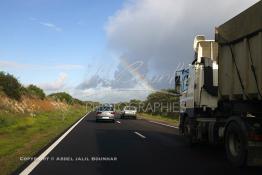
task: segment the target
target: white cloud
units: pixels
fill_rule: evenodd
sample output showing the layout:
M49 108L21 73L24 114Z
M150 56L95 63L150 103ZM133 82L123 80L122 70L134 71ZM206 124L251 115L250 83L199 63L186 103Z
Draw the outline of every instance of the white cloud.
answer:
M90 77L91 78L85 80L79 84L76 88L80 90L83 90L91 88L102 87L100 86L106 87L106 86L108 87L109 86L109 82L108 82L103 79L97 74L94 75Z
M29 20L33 21L41 25L49 28L54 30L58 32L61 32L62 30L62 28L57 26L58 25L49 22L39 21L37 18L31 17L30 16Z
M137 99L144 100L147 96L149 93L149 91L144 91L141 87L129 89L115 89L111 87L101 87L97 88L91 88L84 90L74 90L74 92L72 92L73 96L82 100L94 101L98 101L102 103L108 103L125 102L131 99Z
M128 0L122 8L109 18L105 28L109 47L113 52L119 56L119 64L114 74L114 78L110 80L103 79L98 75L91 76L91 78L85 81L78 86L78 91L74 94L78 97L103 102L113 102L126 101L135 98L140 99L144 99L151 92L147 90L153 89L170 88L174 87L174 81L170 81L174 77L174 73L179 66L188 64L193 61L194 54L192 47L195 35L204 34L210 39L214 38L214 28L236 15L256 2L258 0L222 0L218 1L202 0L197 1L193 0ZM137 62L143 62L142 66L133 72L128 71L127 65L131 65ZM145 82L149 84L149 89L142 86ZM118 79L119 75L121 75L121 79Z
M214 31L215 27L223 23L259 0L222 0L218 1L202 0L154 0L128 0L122 9L118 10L114 15L109 18L105 28L107 33L108 45L113 51L119 55L119 59L131 64L137 61L143 61L143 69L139 70L141 74L145 75L148 80L154 76L173 73L179 64L183 63L187 64L193 61L194 54L192 47L194 37L199 34L204 34L210 39L214 38ZM165 88L171 86L166 79L153 86L160 88ZM121 64L116 72L121 72L122 67Z
M28 64L24 64L13 61L0 60L0 68L3 69L11 69L9 68L14 69L26 69L31 67L34 65Z
M53 29L58 32L62 31L62 28L61 28L56 25L52 23L46 22L40 22L38 23L46 27Z
M59 70L63 71L68 70L75 70L84 69L84 66L79 64L62 64L52 65L34 64L20 63L15 61L1 60L0 61L0 68L5 69L31 69L36 70L34 69L41 70Z
M65 86L67 78L68 77L67 74L63 73L60 73L58 77L55 81L48 83L39 84L39 86L43 89L48 92L57 91L61 91Z
M52 67L56 69L67 70L82 69L85 67L83 65L73 64L58 64L60 65L56 65Z
M222 0L218 1L202 0L160 0L127 0L124 6L109 18L105 28L109 47L113 52L119 56L119 64L115 73L115 77L106 84L107 80L103 80L100 76L96 75L79 85L78 97L85 97L91 100L97 100L103 102L111 102L126 101L133 98L144 99L150 92L148 89L141 86L141 82L149 82L150 85L157 89L174 87L174 82L170 81L174 75L174 71L181 65L186 65L193 61L194 54L192 47L195 35L204 34L210 39L214 38L214 28L231 18L259 0ZM141 62L144 64L133 73L130 73L125 65L131 65L137 62ZM138 77L144 77L146 81L140 78L136 81ZM123 79L129 81L128 83L123 81ZM118 79L120 73L122 78ZM141 88L141 92L136 90Z

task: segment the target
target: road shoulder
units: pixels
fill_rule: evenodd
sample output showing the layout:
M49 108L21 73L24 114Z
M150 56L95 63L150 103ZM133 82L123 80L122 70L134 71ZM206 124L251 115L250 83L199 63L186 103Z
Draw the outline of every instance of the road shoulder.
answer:
M148 114L140 113L139 113L137 117L138 119L147 121L153 123L160 125L174 128L178 128L178 119L175 118L173 119L160 116L156 116Z
M70 131L74 129L75 126L79 124L82 120L90 114L90 112L88 112L78 120L72 124L56 137L39 151L33 156L31 157L36 157L37 159L46 151L51 147L60 139L62 140L62 139L68 135ZM32 161L28 161L23 164L11 174L21 174L23 171L26 174L24 171L32 164L37 160L30 160ZM57 144L53 147L57 146L58 142ZM33 167L32 171L34 169ZM30 170L29 174L31 172ZM26 172L28 172L27 170Z

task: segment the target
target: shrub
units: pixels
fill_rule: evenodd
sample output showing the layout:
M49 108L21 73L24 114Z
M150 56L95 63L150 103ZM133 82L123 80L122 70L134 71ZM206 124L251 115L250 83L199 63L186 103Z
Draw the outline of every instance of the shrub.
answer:
M69 104L72 104L74 102L74 98L72 96L65 92L60 92L58 93L54 93L49 95L49 97L50 97L58 101L63 101Z
M39 99L44 99L46 95L45 95L44 91L40 88L36 86L31 84L32 85L29 85L26 89L28 95L32 97L41 98Z
M78 99L74 98L74 100L73 98L74 104L84 105L86 104L82 101Z
M8 97L16 100L20 100L21 99L22 91L22 86L18 80L12 75L7 73L1 72L0 73L0 88Z
M173 89L169 89L167 90L163 90L159 92L155 92L148 95L146 102L145 100L146 106L151 106L151 108L149 108L148 107L147 112L153 114L166 115L170 115L172 116L175 111L177 111L179 107L178 105L179 99L175 94Z

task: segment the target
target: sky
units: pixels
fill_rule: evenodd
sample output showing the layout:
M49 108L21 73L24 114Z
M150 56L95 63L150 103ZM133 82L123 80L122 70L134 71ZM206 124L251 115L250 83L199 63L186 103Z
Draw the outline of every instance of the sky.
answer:
M24 86L34 84L44 89L47 94L64 91L79 99L113 103L133 99L145 99L148 94L160 89L174 88L174 72L193 61L193 40L196 35L203 34L209 39L214 39L214 29L258 1L259 0L222 0L218 1L212 0L125 0L0 0L0 70L13 74Z

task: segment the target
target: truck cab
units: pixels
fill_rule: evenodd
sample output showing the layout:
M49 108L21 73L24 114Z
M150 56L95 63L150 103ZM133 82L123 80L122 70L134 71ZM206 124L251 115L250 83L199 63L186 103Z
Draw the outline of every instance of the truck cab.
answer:
M211 40L206 40L204 36L196 36L194 43L195 58L193 62L185 69L177 71L177 81L179 81L180 86L179 90L180 96L180 116L187 116L191 118L196 116L196 110L200 110L204 112L209 111L215 110L217 106L218 96L218 92L217 88L218 84L218 66L216 62L217 52L218 47L215 41Z
M249 141L248 135L255 133L259 145L262 145L261 140L261 124L262 124L260 119L250 119L250 112L252 115L253 109L259 112L259 106L261 101L243 101L226 100L225 102L219 93L219 80L218 51L218 44L213 40L206 40L204 36L195 36L193 47L195 52L195 57L192 63L186 68L176 72L176 88L180 97L180 107L179 128L180 134L186 138L190 145L200 142L206 142L212 144L225 144L228 158L234 165L241 166L245 164L248 160L249 165L261 165L262 162L256 161L257 160L262 160L261 155L258 159L257 152L261 152L261 146L257 146L254 150L254 146L245 143L254 143ZM259 127L255 127L252 123L256 123ZM238 140L242 140L242 144L239 144ZM245 151L249 149L249 154ZM240 148L240 150L234 149L236 148ZM241 104L241 109L239 106Z

